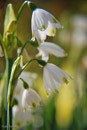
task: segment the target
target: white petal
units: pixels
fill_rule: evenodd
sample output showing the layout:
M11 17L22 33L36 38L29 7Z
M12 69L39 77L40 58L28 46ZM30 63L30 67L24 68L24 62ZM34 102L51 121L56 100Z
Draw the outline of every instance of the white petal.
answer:
M42 60L47 61L48 61L49 57L49 55L47 51L43 50L43 48L38 48L39 52L37 56L42 56Z
M46 19L44 14L42 10L43 9L38 9L38 8L34 11L35 15L35 20L37 28L41 30L43 29L42 26L44 25L44 30L46 28L48 23L47 19Z
M45 67L44 70L43 78L44 82L45 88L48 94L50 95L51 91L54 92L58 92L60 88L60 87L59 83L55 81L48 69Z
M56 44L55 44L51 42L44 42L40 44L39 48L49 53L50 54L52 54L58 57L63 57L67 55L63 49Z
M40 12L43 14L43 18L46 19L45 22L47 20L53 24L56 28L63 28L63 27L60 23L52 14L47 11L43 9L37 9L41 11Z
M64 28L63 24L62 26L58 20L58 23L54 23L54 26L57 28L62 28L63 29Z
M36 35L35 32L37 31L37 27L35 21L35 16L33 12L31 20L31 25L32 37L33 42L34 41L36 36L34 35Z
M57 19L52 15L52 14L47 11L43 9L39 9L42 13L45 18L46 19L52 23L53 23L53 18Z
M29 88L29 89L24 90L22 98L22 104L24 108L29 109L27 108L32 108L37 106L40 105L41 100L39 95L32 89ZM34 105L36 106L33 106Z
M14 127L16 125L18 127L25 126L27 122L31 122L31 117L32 119L31 115L32 116L30 111L23 112L23 110L21 106L17 105L15 105L15 107L14 105L12 109L13 115L13 121Z
M34 42L35 38L36 38L38 42L39 43L43 42L46 38L46 35L44 31L39 32L41 31L37 29L34 29L33 31L33 35L31 40L33 40Z
M27 99L26 98L27 92L28 91L24 90L22 96L22 105L25 112L28 107L28 105L26 101ZM30 99L29 98L29 100L30 100Z
M53 23L52 25L52 23L48 21L48 25L46 30L45 31L48 36L55 36L56 31L56 27L55 27Z
M59 81L57 81L53 78L51 74L50 75L50 79L53 91L55 94L55 92L58 93L60 88L60 84L57 82Z
M43 76L44 86L48 94L50 95L50 92L51 88L50 90L51 85L50 82L49 75L47 71L46 66L44 69Z
M53 77L54 79L55 77L55 80L62 84L62 83L66 82L64 83L68 83L68 81L70 78L70 76L65 72L61 69L55 65L50 63L48 63L47 66L46 66L50 73Z
M41 40L42 43L46 38L46 31L42 31L38 30L39 36Z
M40 98L40 97L37 93L37 92L32 89L29 89L29 91L27 91L27 103L30 104L32 99L32 102L37 102L35 103L39 104L41 99ZM29 100L30 96L31 98L31 100ZM28 97L29 95L29 98Z
M46 39L46 36L45 31L40 31L42 30L41 27L44 26L46 27L46 24L45 26L43 22L41 23L41 19L43 21L44 19L40 16L41 17L37 17L40 15L36 13L39 11L37 10L35 10L32 15L31 25L32 33L33 36L32 37L33 42L35 40L35 36L36 38L39 43ZM45 22L46 21L44 21L44 22Z

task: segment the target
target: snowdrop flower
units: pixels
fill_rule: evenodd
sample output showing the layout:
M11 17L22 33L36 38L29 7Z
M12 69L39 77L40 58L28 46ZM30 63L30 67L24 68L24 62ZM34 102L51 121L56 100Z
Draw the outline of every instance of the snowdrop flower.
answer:
M46 39L46 35L51 36L55 36L56 30L56 28L63 28L63 25L62 27L60 23L52 14L45 10L40 8L36 8L33 12L32 15L31 24L32 36L32 40L35 40L35 37L39 43L40 43Z
M4 55L3 51L0 45L0 57L3 57Z
M22 107L18 105L14 105L12 109L13 115L13 125L19 127L25 126L29 124L30 124L32 116L31 112L29 111L23 112L23 108Z
M21 77L29 86L33 86L34 85L34 81L37 77L37 74L35 73L24 71L23 71L20 76L17 83L14 93L14 98L16 98L21 106L22 104L22 100L21 102L22 95L24 90L22 82L20 79Z
M42 56L42 59L46 61L48 61L49 57L49 54L52 54L57 57L62 57L67 56L66 52L60 47L58 45L51 42L42 42L39 46L38 51L39 49L39 54L36 56Z
M22 105L25 112L27 108L28 110L28 108L31 109L35 108L40 105L41 105L41 99L37 92L30 88L26 89L24 89L22 97Z
M48 63L44 68L43 77L45 88L47 92L48 97L49 96L51 92L58 93L60 88L60 84L67 83L68 83L68 81L70 78L70 76L65 72L55 65L50 63Z

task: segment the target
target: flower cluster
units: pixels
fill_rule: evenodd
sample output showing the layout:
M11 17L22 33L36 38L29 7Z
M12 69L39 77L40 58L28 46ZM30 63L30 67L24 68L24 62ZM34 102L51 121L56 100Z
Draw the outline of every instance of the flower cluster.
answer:
M26 84L29 86L33 86L33 81L37 78L37 74L36 73L32 73L24 71L24 73L23 71L19 78L14 92L14 99L16 99L18 103L13 106L13 124L17 126L17 127L21 127L27 125L29 125L32 121L32 115L33 117L31 110L35 109L36 107L36 106L40 105L41 101L41 99L37 92L31 88L27 87L29 88L24 88L22 81L19 79L21 79L25 82L26 80Z
M6 97L2 99L6 99L8 109L7 114L7 124L10 125L12 120L10 121L9 122L10 117L12 117L10 109L12 109L9 107L13 107L12 112L13 110L13 121L16 126L23 126L28 124L31 122L32 114L31 110L36 110L34 109L41 105L41 99L39 95L33 88L34 85L33 82L37 77L36 73L33 74L29 72L24 71L24 70L32 61L36 60L43 69L43 79L46 92L49 97L53 91L53 93L58 93L60 88L60 85L64 83L68 84L68 80L72 78L65 72L57 66L51 63L48 63L50 53L57 57L63 57L67 56L67 53L60 46L55 43L46 41L47 36L55 36L56 32L56 29L60 28L64 28L63 27L60 23L52 14L45 10L40 8L38 8L31 2L27 0L26 0L21 7L18 12L18 14L16 18L12 5L13 4L8 4L6 12L5 20L4 25L4 32L3 39L0 34L0 39L2 43L2 46L0 46L0 57L3 57L5 52L6 65L6 69L5 74L2 79L6 78L6 82L7 88L3 87L5 83L0 82L0 86L2 84L1 90L2 88L6 88L7 94L3 89L3 92L5 96ZM33 12L32 11L31 26L32 38L23 44L21 42L16 35L16 25L19 19L21 13L26 3L28 5ZM27 43L31 44L32 45L38 49L38 53L35 58L33 58L29 60L23 66L23 50L24 50ZM15 53L15 49L18 55L15 56L15 59L13 56ZM36 57L41 56L41 59ZM3 111L3 116L4 114L4 109Z
M49 54L52 54L57 57L62 57L67 56L67 53L60 47L56 44L51 42L46 42L45 39L46 41L46 36L55 36L56 32L56 28L63 28L63 27L57 19L51 14L47 11L44 10L40 8L36 8L33 12L31 22L32 38L32 40L35 40L35 37L39 44L39 47L38 48L39 52L37 56L42 56L42 59L47 62L49 59ZM65 72L55 65L50 63L47 63L45 67L44 66L43 77L44 83L46 91L47 91L47 92L49 96L51 91L54 92L58 92L60 88L60 84L64 83L68 83L68 81L70 78L70 76Z

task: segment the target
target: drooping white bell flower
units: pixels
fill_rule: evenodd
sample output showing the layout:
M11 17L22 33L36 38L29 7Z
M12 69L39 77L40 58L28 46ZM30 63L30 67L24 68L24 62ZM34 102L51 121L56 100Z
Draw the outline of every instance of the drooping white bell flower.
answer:
M61 47L54 43L50 42L42 42L39 46L38 48L39 52L40 53L36 56L42 56L42 59L46 61L48 61L49 57L49 54L52 54L57 57L62 57L67 56L67 54Z
M52 93L51 92L57 93L58 91L59 93L60 85L60 84L67 83L68 83L68 81L71 77L65 72L61 69L55 65L50 63L49 63L44 67L43 76L43 77L45 88L47 92L48 96Z
M32 117L32 115L30 111L23 112L23 108L22 107L18 105L14 105L12 109L13 115L13 125L17 127L22 127L30 124Z
M22 97L22 105L25 112L27 108L28 109L32 109L35 108L40 105L41 105L41 99L37 92L34 90L30 88L26 89L24 89Z
M52 14L45 10L40 8L36 8L33 12L32 15L31 24L32 36L32 40L35 40L35 37L39 43L40 43L46 39L46 35L51 36L55 36L56 30L56 28L63 28L63 25L62 27L60 23Z
M0 45L0 57L3 57L4 55L3 51Z
M22 100L21 102L23 92L24 90L22 82L20 79L21 77L29 86L33 86L34 85L34 81L37 77L38 75L35 73L24 71L23 71L19 77L17 84L15 88L14 94L14 98L16 98L21 106L22 104Z

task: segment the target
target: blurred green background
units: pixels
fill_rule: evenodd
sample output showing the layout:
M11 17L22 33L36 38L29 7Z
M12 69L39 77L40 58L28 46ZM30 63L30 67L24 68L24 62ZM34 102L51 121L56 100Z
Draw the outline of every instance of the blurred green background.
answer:
M87 130L87 0L72 0L74 1L66 0L32 0L37 6L46 10L50 12L60 21L63 26L64 24L64 29L58 29L55 37L53 37L47 38L47 41L55 42L56 43L66 50L68 54L68 56L64 58L57 58L51 55L49 61L57 65L65 71L69 73L73 78L74 79L68 83L70 84L66 85L62 85L61 88L60 93L57 95L53 95L49 98L46 97L46 94L44 88L42 76L42 68L39 68L37 63L35 63L28 67L27 70L38 73L38 79L35 83L35 88L41 96L42 97L43 105L41 109L37 113L41 114L40 115L40 119L38 119L38 121L34 119L34 126L30 125L25 129L46 130ZM20 40L24 43L27 40L31 38L31 17L32 13L30 9L26 6L24 9L22 14L18 23L17 31L17 35ZM11 2L13 5L15 13L16 15L19 8L23 2L23 0L0 0L0 33L3 34L3 27L5 12L7 4ZM37 53L38 52L34 47L27 45L26 48L25 56L24 61L25 62L30 58L34 57ZM0 72L4 72L5 66L4 58L0 58Z

